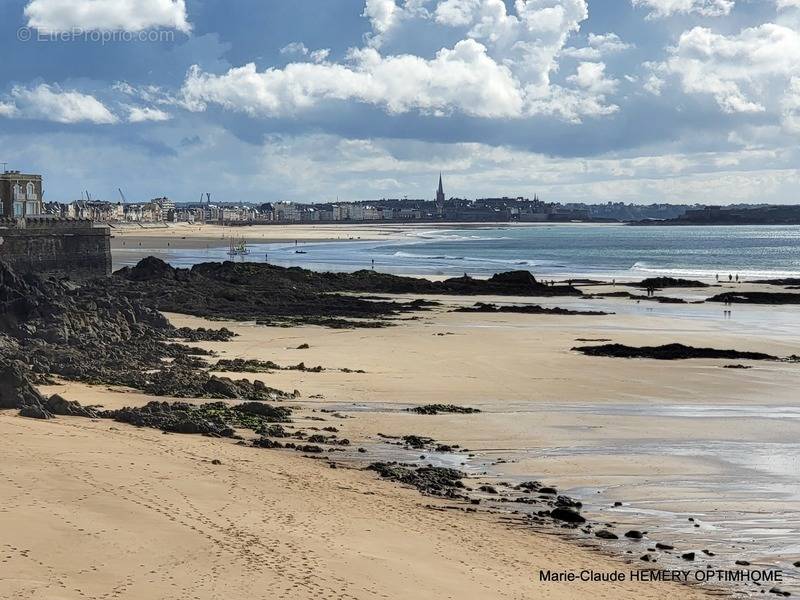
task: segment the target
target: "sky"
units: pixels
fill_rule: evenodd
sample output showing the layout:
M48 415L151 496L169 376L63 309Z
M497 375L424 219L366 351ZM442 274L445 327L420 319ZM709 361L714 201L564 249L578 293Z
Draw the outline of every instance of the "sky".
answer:
M138 201L167 196L179 202L196 201L207 191L215 201L244 202L366 200L385 198L433 198L441 170L448 197L528 196L556 202L797 203L800 181L800 0L0 0L0 159L11 169L44 174L46 201L71 201L88 191L94 199Z

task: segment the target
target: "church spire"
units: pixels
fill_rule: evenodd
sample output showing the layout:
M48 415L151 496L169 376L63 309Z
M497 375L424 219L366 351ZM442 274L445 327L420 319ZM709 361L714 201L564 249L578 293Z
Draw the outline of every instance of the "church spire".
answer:
M440 171L440 174L438 188L436 194L436 201L442 204L445 200L445 195L443 187L442 175Z

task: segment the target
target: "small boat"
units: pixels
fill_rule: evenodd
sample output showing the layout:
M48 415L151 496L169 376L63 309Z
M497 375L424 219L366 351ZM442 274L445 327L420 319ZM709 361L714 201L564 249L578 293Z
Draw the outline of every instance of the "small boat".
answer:
M298 254L307 254L307 252L302 250L296 250L295 253Z
M244 255L250 254L250 252L246 245L246 242L243 240L237 243L231 237L228 254L231 256Z

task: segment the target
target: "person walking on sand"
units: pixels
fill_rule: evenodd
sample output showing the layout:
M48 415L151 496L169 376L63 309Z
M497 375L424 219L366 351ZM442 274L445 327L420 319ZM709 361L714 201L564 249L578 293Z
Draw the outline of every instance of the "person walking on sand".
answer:
M716 281L718 284L719 280L719 274L716 274Z
M739 282L739 277L738 272L735 277L735 280L738 285Z
M729 276L729 282L732 282L733 277L730 273Z

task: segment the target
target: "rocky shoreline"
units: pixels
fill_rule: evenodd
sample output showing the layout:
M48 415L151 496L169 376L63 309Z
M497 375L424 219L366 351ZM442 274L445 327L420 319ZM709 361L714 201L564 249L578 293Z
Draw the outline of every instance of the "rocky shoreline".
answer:
M612 524L593 522L582 514L582 503L539 481L489 481L456 468L433 465L432 454L469 454L469 450L414 434L375 441L423 453L416 462L373 460L368 449L355 446L332 425L297 425L295 407L280 404L298 398L300 394L267 387L263 382L214 376L211 371L267 373L273 370L321 371L324 367L282 366L266 361L213 361L209 352L186 344L204 341L227 341L235 335L229 330L174 328L159 311L250 320L273 324L311 323L331 327L384 326L397 316L429 308L426 302L377 301L345 295L349 292L530 295L581 295L573 286L543 286L528 274L503 274L482 282L464 277L437 283L360 272L353 277L245 264L200 265L190 270L178 270L152 258L107 280L98 280L79 288L68 282L19 276L0 264L0 409L17 409L25 417L48 419L61 416L108 420L171 433L226 438L258 449L287 450L326 460L333 469L343 463L333 459L348 450L363 467L390 481L414 487L422 493L455 501L458 507L471 513L480 507L514 515L530 526L563 529L604 543L626 539L649 545L640 560L646 564L674 558L695 563L702 557L696 551L677 552L666 540L650 541L645 531L616 529ZM36 388L54 377L95 385L122 386L171 400L115 410L83 405L55 395L45 398ZM777 360L773 355L683 347L666 352L686 358ZM480 413L475 409L455 405L433 404L410 409L421 415ZM540 314L603 314L536 307L512 307L514 312ZM610 356L631 356L644 351L616 345ZM174 398L217 400L203 403L175 402ZM478 305L479 311L500 312L495 305ZM575 349L587 353L599 353L600 345ZM648 358L658 358L663 350L651 349Z

